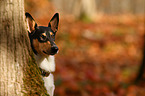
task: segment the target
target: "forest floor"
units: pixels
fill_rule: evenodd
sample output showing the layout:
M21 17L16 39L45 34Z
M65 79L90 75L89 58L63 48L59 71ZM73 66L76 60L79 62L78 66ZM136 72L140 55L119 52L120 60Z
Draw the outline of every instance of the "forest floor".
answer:
M142 61L144 37L145 33L144 22L145 24L145 18L139 16L139 17L127 15L123 16L105 16L94 22L90 22L78 21L68 18L62 19L60 25L59 30L56 36L56 42L60 49L59 54L56 55L56 62L55 83L56 87L55 94L57 96L145 96L145 81L138 84L133 83L137 74Z

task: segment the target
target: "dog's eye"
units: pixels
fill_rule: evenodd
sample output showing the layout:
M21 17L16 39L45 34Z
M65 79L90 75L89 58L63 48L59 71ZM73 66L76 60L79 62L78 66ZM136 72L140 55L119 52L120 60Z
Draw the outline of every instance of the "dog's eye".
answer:
M55 33L54 35L51 31L50 34L53 39L55 37Z
M54 34L50 35L53 37L56 35Z
M47 39L46 35L42 34L40 37L41 40L44 41Z

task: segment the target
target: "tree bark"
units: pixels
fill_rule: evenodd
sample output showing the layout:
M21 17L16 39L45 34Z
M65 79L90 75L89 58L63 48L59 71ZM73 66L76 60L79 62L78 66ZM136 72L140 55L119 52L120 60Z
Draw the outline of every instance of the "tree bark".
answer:
M33 58L33 53L32 53L25 25L24 8L24 0L0 0L0 96L20 96L24 95L29 96L45 96L47 95L44 86L43 82L41 78L40 73L34 59Z

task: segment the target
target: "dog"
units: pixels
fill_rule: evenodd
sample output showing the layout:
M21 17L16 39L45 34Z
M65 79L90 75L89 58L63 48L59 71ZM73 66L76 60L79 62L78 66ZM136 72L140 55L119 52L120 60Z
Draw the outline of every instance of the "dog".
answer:
M57 46L55 42L55 37L57 30L58 32L59 17L59 13L55 13L55 15L53 16L48 24L48 27L42 26L38 26L34 19L33 18L30 14L26 12L25 14L26 18L27 28L30 40L32 51L33 49L35 60L39 67L41 72L42 78L44 81L44 85L47 91L47 93L51 96L53 96L55 87L54 82L54 78L52 72L56 71L55 70L55 60L54 55L58 53L59 48Z

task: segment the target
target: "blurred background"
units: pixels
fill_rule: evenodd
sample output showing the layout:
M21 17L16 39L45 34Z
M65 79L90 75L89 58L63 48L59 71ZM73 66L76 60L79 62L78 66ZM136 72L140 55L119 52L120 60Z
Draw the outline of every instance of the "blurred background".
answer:
M59 47L59 54L56 55L56 72L54 73L56 89L55 90L55 96L145 96L145 83L144 81L137 84L131 84L136 78L140 67L142 63L145 31L145 0L25 0L25 11L30 13L38 24L39 25L47 26L52 16L57 12L60 14L60 18L59 29L56 36L56 42Z

